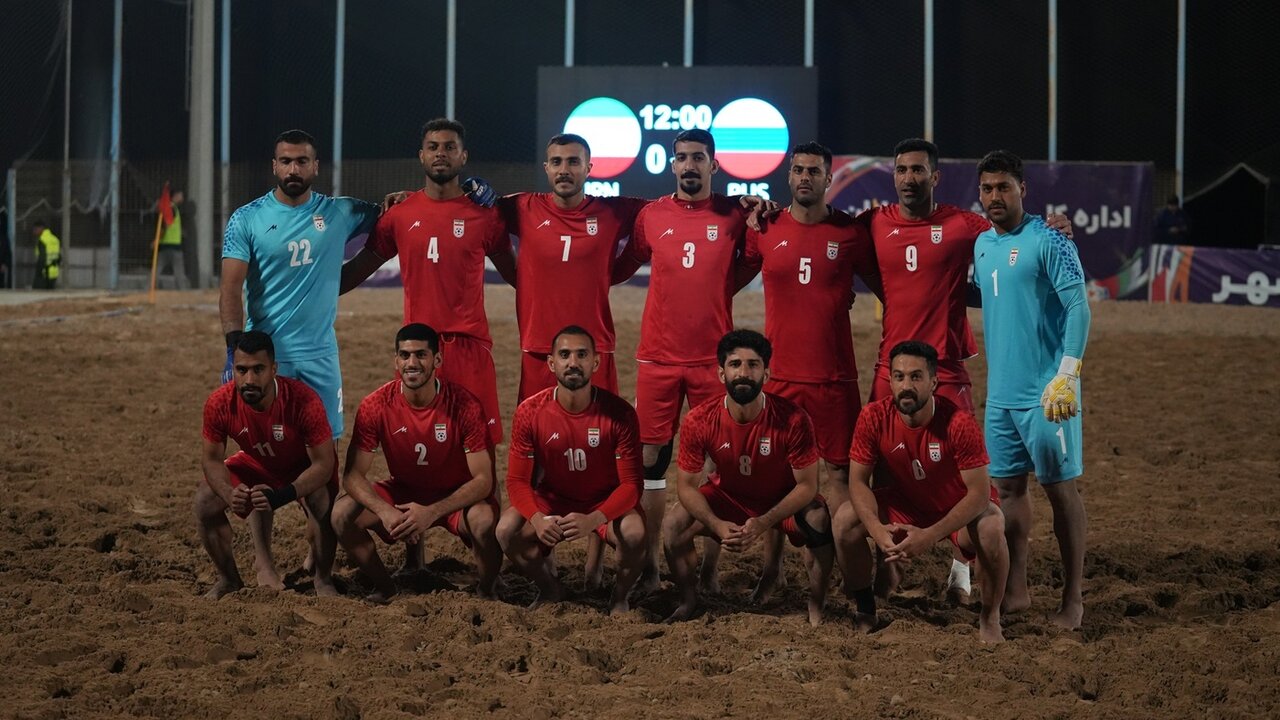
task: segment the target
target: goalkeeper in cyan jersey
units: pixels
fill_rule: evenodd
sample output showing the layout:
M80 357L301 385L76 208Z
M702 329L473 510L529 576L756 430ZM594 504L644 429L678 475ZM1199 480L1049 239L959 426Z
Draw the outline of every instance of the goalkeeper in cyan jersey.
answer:
M1031 509L1027 488L1028 473L1032 470L1051 503L1063 567L1064 585L1061 603L1052 621L1071 630L1080 627L1083 614L1081 594L1086 537L1086 512L1075 480L1083 474L1080 387L1080 370L1090 322L1084 276L1075 245L1062 234L1048 227L1042 218L1023 212L1024 185L1022 160L1007 151L992 151L978 163L980 200L993 226L976 238L974 279L981 293L988 374L985 437L990 460L989 474L999 490L1009 550L1010 570L1003 606L1006 613L1029 608L1026 568Z

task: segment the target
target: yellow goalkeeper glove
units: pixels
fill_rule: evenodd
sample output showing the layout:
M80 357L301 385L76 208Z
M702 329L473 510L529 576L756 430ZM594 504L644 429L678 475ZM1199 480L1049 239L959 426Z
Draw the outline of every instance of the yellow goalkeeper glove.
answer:
M1045 388L1041 397L1041 403L1046 419L1052 422L1060 423L1079 414L1079 379L1082 360L1064 355L1058 372Z

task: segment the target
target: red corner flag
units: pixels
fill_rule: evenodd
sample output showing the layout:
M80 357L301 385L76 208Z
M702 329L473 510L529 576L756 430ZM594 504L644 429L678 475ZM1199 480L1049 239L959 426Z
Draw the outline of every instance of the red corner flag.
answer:
M174 220L173 209L170 192L169 184L167 181L163 187L162 193L158 203L159 210L160 214L163 219L163 226L167 228Z

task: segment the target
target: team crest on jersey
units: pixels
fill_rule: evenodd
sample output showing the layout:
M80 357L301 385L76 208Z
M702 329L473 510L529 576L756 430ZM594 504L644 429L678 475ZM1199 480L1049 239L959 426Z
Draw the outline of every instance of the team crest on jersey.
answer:
M1011 249L1009 256L1009 265L1014 266L1016 262L1018 255L1019 251L1016 247Z
M933 244L941 244L943 237L942 233L944 228L940 225L932 225L931 230L930 239Z
M313 225L317 231L325 231L325 221L323 216L318 214L313 216Z
M284 426L280 424L272 425L272 436L275 441L283 441L285 436L284 431Z
M465 228L465 221L461 219L453 219L453 235L457 238L461 238L464 236Z
M586 231L589 236L597 236L599 227L598 224L598 218L594 217L590 217L586 219Z
M941 444L936 442L930 442L928 446L929 457L932 462L940 462L942 458Z
M434 435L437 442L445 442L447 439L447 427L445 423L436 423L434 426Z
M839 242L828 241L827 245L826 256L828 260L836 260L838 256L839 246Z
M598 447L600 443L600 428L588 428L587 433L587 440L589 447Z
M706 237L708 241L716 241L718 238L718 225L708 225L707 230Z
M759 454L762 456L769 456L771 451L771 440L767 437L762 437L759 442Z

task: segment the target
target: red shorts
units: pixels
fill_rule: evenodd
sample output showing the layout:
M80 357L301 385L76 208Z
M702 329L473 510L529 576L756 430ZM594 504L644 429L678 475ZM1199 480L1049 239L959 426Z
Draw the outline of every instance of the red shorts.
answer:
M551 499L539 494L535 490L534 499L537 511L545 515L563 515L576 512L586 514L595 511L601 503L593 505L577 505L565 502L562 498ZM594 533L603 541L608 542L607 531L610 523L606 522L595 528ZM632 509L643 517L643 509L638 505ZM543 546L544 553L549 553L552 548L547 546Z
M972 388L969 383L939 382L934 394L946 398L954 403L961 409L976 417L976 412L972 397ZM876 373L868 403L874 402L879 399L891 396L889 369L883 365L877 366Z
M775 394L791 401L806 411L811 417L820 456L831 466L847 467L855 422L861 408L860 392L857 381L837 381L825 383L794 382L772 378L765 386L765 391Z
M900 501L898 495L888 488L883 492L877 494L877 500L883 514L891 523L907 524L922 528L928 527L940 521L949 510L937 511L924 511ZM950 541L962 554L965 559L970 561L976 558L975 554L962 548L959 541L959 530L949 535ZM992 484L990 496L990 502L1000 506L997 488ZM899 541L905 537L895 534L894 541Z
M384 481L372 483L372 489L385 501L393 505L413 502L426 505L441 499L439 495L426 493L422 489L398 484L390 484ZM469 507L438 518L432 527L443 527L461 540L469 549L472 545L472 540L461 532L464 514ZM397 542L380 522L372 528L388 545ZM483 501L490 506L496 518L500 513L500 506L495 496L491 494Z
M455 333L442 333L440 338L442 361L438 372L440 377L467 389L480 400L491 445L495 446L503 440L503 433L498 398L496 371L491 348L472 336Z
M712 511L719 518L740 525L750 518L757 517L763 513L755 512L741 504L723 491L718 486L708 482L699 487L699 491L706 499ZM798 524L794 515L783 520L777 527L784 532L792 545L798 547L807 547L810 543L809 537ZM825 499L819 494L815 498L825 506Z
M547 362L549 354L524 351L522 355L522 362L518 402L522 402L529 397L547 388L555 386L557 382L555 375L551 372ZM599 352L600 365L592 377L592 385L618 395L618 383L616 367L614 361L614 352Z
M717 365L713 363L689 366L643 361L638 361L637 366L636 393L636 409L639 422L641 443L649 445L664 445L674 437L678 429L681 408L686 398L691 408L724 394L726 389L719 378Z
M241 450L224 460L232 487L243 485L251 487L264 484L274 489L280 489L297 480L297 474L290 477L280 477L273 475L252 456ZM338 495L339 481L335 449L334 471L327 485L331 499ZM306 507L300 496L297 501L305 511ZM246 519L250 512L235 514Z

